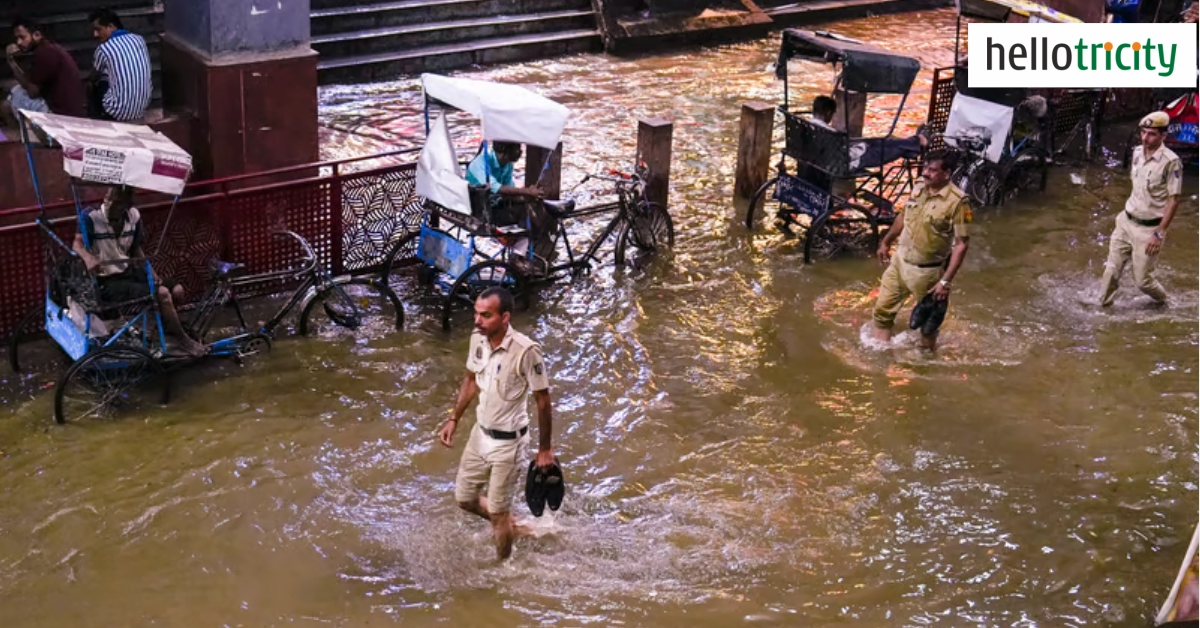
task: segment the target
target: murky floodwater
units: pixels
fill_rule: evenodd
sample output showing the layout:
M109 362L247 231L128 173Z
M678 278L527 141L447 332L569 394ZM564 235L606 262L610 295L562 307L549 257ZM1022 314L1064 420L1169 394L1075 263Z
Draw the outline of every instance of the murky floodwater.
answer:
M977 215L978 227L936 358L922 357L908 336L886 351L865 350L859 338L881 268L863 258L804 266L794 245L763 228L751 236L730 221L728 210L739 100L778 101L780 87L767 70L777 43L772 39L725 48L626 61L584 55L469 74L530 84L577 111L566 136L568 187L590 169L630 162L636 115L671 117L676 123L671 206L679 237L670 263L632 274L604 269L574 284L551 287L516 324L544 344L553 376L559 448L571 488L562 512L537 522L538 537L519 542L514 561L495 565L486 526L456 510L451 494L458 453L434 445L433 431L451 403L468 346L466 329L444 338L430 312L413 309L405 332L280 339L269 357L242 367L213 364L185 375L169 408L112 422L52 428L46 377L8 381L0 432L0 617L4 626L281 626L285 625L666 626L1146 625L1168 591L1197 516L1197 209L1194 182L1163 255L1161 277L1176 300L1160 311L1127 290L1109 313L1092 306L1112 220L1129 189L1126 180L1101 166L1056 168L1045 196ZM326 90L323 97L329 157L417 142L414 83ZM929 67L946 60L954 34L949 12L839 23L836 29L913 50ZM929 76L922 75L908 124L924 116ZM804 75L808 98L831 77L822 70Z

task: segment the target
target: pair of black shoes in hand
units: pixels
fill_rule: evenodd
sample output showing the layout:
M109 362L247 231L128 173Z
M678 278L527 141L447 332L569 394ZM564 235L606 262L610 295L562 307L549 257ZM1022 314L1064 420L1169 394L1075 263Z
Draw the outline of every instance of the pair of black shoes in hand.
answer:
M920 333L927 338L936 334L946 315L948 306L948 299L938 301L931 292L924 296L921 300L912 310L909 323L910 329L920 329Z
M556 457L553 465L545 468L538 468L535 460L531 461L528 470L525 491L526 502L532 514L537 517L541 517L547 505L552 511L556 511L560 508L565 492L565 484L561 468Z

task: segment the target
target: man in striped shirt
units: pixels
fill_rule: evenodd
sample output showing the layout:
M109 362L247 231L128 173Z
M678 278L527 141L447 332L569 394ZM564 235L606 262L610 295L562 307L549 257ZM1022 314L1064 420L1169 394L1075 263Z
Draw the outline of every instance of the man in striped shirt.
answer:
M151 98L152 85L149 55L145 40L140 36L124 29L120 18L110 9L98 9L89 15L94 37L101 42L94 55L95 86L91 102L94 117L122 122L140 123Z

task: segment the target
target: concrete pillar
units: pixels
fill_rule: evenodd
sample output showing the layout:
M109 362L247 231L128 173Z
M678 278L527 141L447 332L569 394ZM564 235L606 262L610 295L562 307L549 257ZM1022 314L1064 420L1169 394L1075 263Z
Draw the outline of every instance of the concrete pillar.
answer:
M540 183L546 199L559 200L561 192L561 177L563 146L561 141L554 151L549 151L544 148L531 145L527 145L526 152L525 186L529 187ZM549 166L544 170L546 175L542 176L542 168L548 157L550 161Z
M738 154L735 176L733 201L739 217L743 215L752 196L766 181L769 175L769 170L775 107L764 102L747 102L742 104L740 126Z
M162 48L163 100L165 109L190 112L194 116L192 149L198 177L219 177L308 163L318 160L317 109L317 55L310 47L309 0L165 0L165 32Z
M669 211L668 203L670 167L672 154L673 122L662 119L645 118L638 121L637 154L638 162L645 162L648 169L645 193L645 198L649 201L658 204Z

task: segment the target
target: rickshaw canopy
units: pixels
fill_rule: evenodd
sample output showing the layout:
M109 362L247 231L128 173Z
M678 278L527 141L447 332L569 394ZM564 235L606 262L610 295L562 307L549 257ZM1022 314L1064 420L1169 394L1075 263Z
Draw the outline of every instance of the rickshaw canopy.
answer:
M428 73L421 75L426 102L432 99L472 114L481 120L483 140L515 142L553 149L557 146L570 113L566 107L521 86L462 78L453 78Z
M418 159L416 178L416 194L450 210L469 215L471 211L468 183L464 177L451 140L444 115L439 115L431 124L427 139Z
M147 126L95 120L45 113L21 110L20 114L37 130L62 148L65 172L76 179L101 184L122 185L174 195L181 194L191 173L193 165L191 156L167 137ZM40 141L35 133L25 133L26 140L30 142Z
M844 88L853 91L869 93L907 94L920 69L920 64L916 59L898 54L849 38L823 31L809 31L797 29L785 29L783 34L776 72L781 79L786 76L788 61L794 57L830 63L841 63L843 67L841 79Z
M1081 20L1052 8L1027 0L955 0L960 16L999 22L1008 20L1010 14L1015 14L1027 18L1029 22L1072 23L1083 23Z

